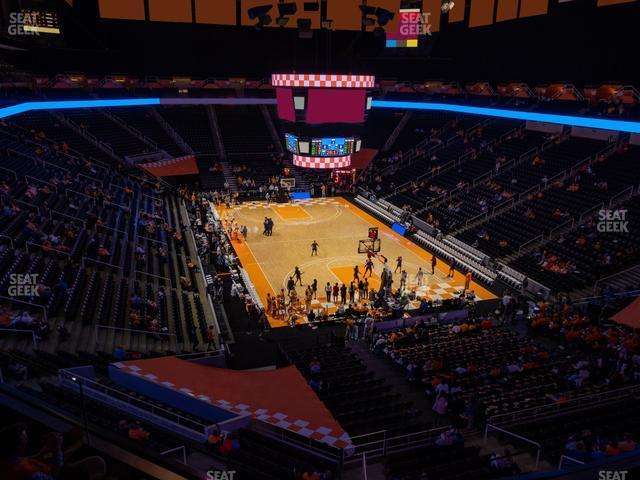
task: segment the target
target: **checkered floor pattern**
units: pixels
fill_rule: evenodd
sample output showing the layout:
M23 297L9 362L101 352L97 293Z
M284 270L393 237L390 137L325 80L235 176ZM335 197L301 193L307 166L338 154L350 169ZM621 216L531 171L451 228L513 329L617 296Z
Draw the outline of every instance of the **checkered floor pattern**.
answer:
M204 388L197 389L192 386L186 387L186 380L182 385L178 385L161 377L160 374L151 373L145 367L149 361L138 362L122 362L114 363L113 366L127 373L181 393L237 414L251 414L256 419L296 433L305 437L349 451L353 448L350 436L342 430L333 429L322 425L315 425L306 420L294 418L284 413L272 411L265 408L258 408L246 403L236 403L221 399L215 399L208 395L203 394ZM247 402L259 402L258 398L252 399L247 398Z

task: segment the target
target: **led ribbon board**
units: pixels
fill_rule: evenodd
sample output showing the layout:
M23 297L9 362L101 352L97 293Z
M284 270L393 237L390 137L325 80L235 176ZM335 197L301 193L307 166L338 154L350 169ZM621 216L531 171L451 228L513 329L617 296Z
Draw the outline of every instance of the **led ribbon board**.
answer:
M640 133L640 122L627 121L598 118L538 113L525 111L467 106L455 104L440 103L375 100L371 103L373 108L388 108L410 110L420 110L443 111L471 114L527 121L532 121L632 133ZM0 108L0 118L5 118L18 114L30 111L45 110L120 107L128 106L171 105L187 104L192 105L211 103L211 99L187 98L162 98L129 99L91 100L57 101L27 102ZM252 100L251 104L274 103L270 100L261 99L262 101Z
M343 75L321 74L272 74L272 86L277 87L288 87L343 88L373 88L375 85L375 77L368 75Z
M336 157L311 157L307 156L293 155L293 165L303 168L324 169L345 168L351 165L351 155Z
M453 104L421 102L375 100L371 103L373 108L393 108L398 109L442 111L471 114L528 121L532 121L607 130L634 133L640 133L640 122L635 122L585 117L538 113L527 111L468 106Z
M0 118L5 118L14 115L30 111L45 110L68 109L96 108L113 107L160 105L160 98L145 98L143 99L122 99L100 100L89 100L57 101L27 102L7 107L0 108Z

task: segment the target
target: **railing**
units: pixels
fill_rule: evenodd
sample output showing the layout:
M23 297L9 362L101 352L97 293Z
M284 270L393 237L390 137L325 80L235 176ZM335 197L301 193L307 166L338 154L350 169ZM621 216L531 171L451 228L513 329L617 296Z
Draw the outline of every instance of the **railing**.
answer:
M575 219L571 219L566 221L550 230L548 239L553 239L556 234L556 233L566 228L572 229L575 223Z
M2 238L7 239L10 243L12 249L14 249L14 242L12 238L6 235L2 234L0 234L0 238Z
M164 280L165 281L169 284L171 283L171 280L167 277L146 272L141 271L137 269L134 273L137 275L146 276Z
M481 213L469 219L465 222L465 226L468 226L473 223L479 220L484 217L488 217L489 213L490 212L483 212L485 213Z
M119 401L140 409L167 420L184 428L205 436L208 430L208 426L197 421L183 416L174 412L158 406L146 401L82 376L68 369L61 369L58 374L60 382L63 385L65 380L71 382L69 385L82 385L84 387L84 394L91 396L87 388Z
M505 426L529 422L538 418L546 418L561 415L583 409L589 408L599 404L624 400L640 393L640 385L633 386L586 395L568 400L561 403L555 403L537 406L513 412L491 416L486 423L496 426L498 425Z
M90 177L81 173L77 173L78 178L79 177L83 177L87 179L91 182L95 182L99 183L102 188L104 185L103 181L94 177Z
M598 211L604 208L604 203L600 203L600 204L590 208L579 215L578 222L579 225L583 223L586 219L592 216Z
M640 264L628 268L621 271L617 273L597 280L594 285L594 292L598 291L598 286L603 283L612 279L613 278L621 276L626 274L634 270L639 270L640 272Z
M50 210L49 212L49 216L52 221L53 219L53 214L59 215L70 219L78 222L82 223L84 229L86 230L86 221L83 219L55 210Z
M71 254L62 250L60 250L54 246L46 246L29 241L25 243L25 250L28 251L28 247L37 247L43 249L48 249L53 251L57 254L63 255L69 258L71 258Z
M90 258L91 257L82 257L81 262L82 267L85 268L85 262L90 262L96 264L103 265L108 267L120 269L122 270L124 268L118 265L105 262Z
M45 306L17 299L18 298L4 296L0 296L0 300L3 300L18 303L23 305L27 305L34 308L41 309L43 312L43 317L47 322L48 320L48 316L47 311Z
M541 234L536 237L530 240L519 246L518 251L518 255L521 255L523 250L528 247L535 243L543 240L544 236Z
M183 458L182 462L186 465L188 464L187 462L187 458L186 449L184 446L181 446L161 452L160 453L161 456L165 456L168 454L174 453L180 451L182 452L182 458Z
M564 463L568 463L569 462L574 463L579 465L583 465L586 463L584 462L576 459L563 454L564 455L561 455L558 467L558 470L562 470L563 468Z
M15 171L4 167L0 167L0 170L7 172L13 175L15 180L17 181L18 180L18 176L16 172Z
M55 191L57 191L57 187L49 182L46 181L29 175L25 175L25 181L31 180L39 183L44 184L50 187Z
M608 207L610 209L615 205L622 200L626 200L632 197L634 192L634 188L633 186L629 186L629 187L623 190L617 194L612 197L611 198L609 202Z
M629 298L634 298L640 296L640 290L631 290L629 291L619 292L603 295L594 296L578 298L574 300L572 298L572 304L573 306L592 303L590 302L596 301L603 300L607 302L614 299Z
M345 455L344 451L331 445L320 443L314 439L305 437L295 432L258 420L254 420L251 424L251 430L260 433L260 434L283 442L303 450L307 453L339 465Z
M25 334L30 334L32 338L33 346L34 350L36 350L38 345L36 333L32 330L20 329L12 329L0 328L0 333L4 333Z
M118 331L134 333L137 333L154 336L169 337L175 337L177 338L176 334L169 333L153 332L147 330L131 329L101 325L95 325L95 339L96 345L98 342L99 330L101 329Z
M441 433L451 428L451 425L428 430L392 437L387 437L387 431L385 430L357 436L351 438L354 448L352 454L348 456L345 454L343 460L343 464L353 464L361 461L361 457L374 458L414 448L422 445L429 444L435 441Z
M534 468L537 471L539 464L542 445L541 444L525 437L516 434L493 425L487 423L485 429L484 439L485 445L487 442L489 430L495 430L503 434L514 438L526 443L530 444L536 448L536 458Z

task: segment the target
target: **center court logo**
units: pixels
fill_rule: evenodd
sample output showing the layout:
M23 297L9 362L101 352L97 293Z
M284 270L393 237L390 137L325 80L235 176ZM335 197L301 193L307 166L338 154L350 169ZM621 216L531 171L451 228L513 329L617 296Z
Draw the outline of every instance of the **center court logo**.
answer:
M7 290L8 295L12 297L31 297L38 296L37 288L38 274L11 274L9 286Z
M418 41L420 36L431 36L431 25L429 22L430 12L423 13L418 9L402 9L399 11L398 32L386 32L386 47L391 48L407 47L412 48L418 47Z

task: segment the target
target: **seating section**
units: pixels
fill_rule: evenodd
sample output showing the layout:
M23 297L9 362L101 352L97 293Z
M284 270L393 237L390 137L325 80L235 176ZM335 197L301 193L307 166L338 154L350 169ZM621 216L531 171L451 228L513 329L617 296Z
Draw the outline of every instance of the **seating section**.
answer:
M347 347L333 346L321 346L308 349L288 351L286 355L308 380L321 380L323 386L318 392L318 397L322 400L342 426L351 436L385 429L392 431L403 430L411 421L410 413L411 402L403 402L399 394L394 394L390 385L385 384L384 379L375 377L374 372L370 372L360 358ZM321 374L317 375L310 371L309 364L315 360L321 363Z
M595 162L592 166L584 166L563 180L542 182L543 191L532 192L526 196L521 204L472 229L458 235L460 239L470 244L477 243L477 248L494 257L502 257L514 252L520 246L541 235L547 235L555 228L573 219L577 219L582 213L590 210L600 204L607 204L610 198L625 189L637 184L638 175L633 173L625 175L625 159L615 156ZM580 158L562 151L562 158ZM547 158L552 157L555 148L542 155ZM595 143L594 150L600 149L600 145ZM550 179L552 174L545 174ZM522 177L518 176L518 183ZM597 152L592 151L590 156Z
M138 137L134 135L120 125L109 118L106 114L99 110L83 109L65 111L64 116L72 120L81 130L85 130L96 137L102 142L109 146L121 157L148 152L151 148Z
M606 445L616 445L623 440L623 436L628 436L635 442L640 436L640 418L635 401L624 401L581 411L562 416L560 422L557 418L541 419L518 426L512 429L517 434L541 444L543 457L554 465L558 464L562 455L568 456L582 462L587 462L604 457ZM569 444L578 442L583 445L577 449ZM615 452L609 452L605 455L611 455Z
M591 219L573 231L569 232L531 252L512 261L510 265L531 278L557 291L579 290L593 286L598 279L612 275L638 263L640 255L636 239L640 232L640 222L637 216L632 214L640 209L640 199L636 197L615 208L627 211L627 220L602 221ZM615 229L619 225L619 231L606 231L607 222ZM599 222L603 227L604 231L599 231ZM628 172L631 177L638 172Z
M505 414L524 409L552 403L549 396L562 395L570 398L576 395L562 377L553 372L569 367L568 361L561 356L557 356L532 343L529 338L521 336L508 329L494 328L486 329L478 327L465 333L457 333L448 326L422 327L416 336L400 332L380 334L384 341L384 352L395 362L404 368L410 364L414 366L413 378L423 383L428 391L443 381L458 389L457 397L465 402L473 396L482 400L486 417ZM600 386L585 383L581 393L600 390Z
M192 148L195 153L206 154L217 154L213 137L212 128L204 106L180 106L178 107L160 107L158 111L183 140Z
M51 112L28 112L18 116L12 117L11 121L18 129L15 134L26 135L33 139L37 135L39 141L50 141L53 146L57 145L59 150L63 151L67 149L73 154L86 158L104 165L113 165L111 157L93 144L86 138L82 135L57 119Z
M232 162L235 161L233 157L248 154L265 154L273 151L273 142L259 106L216 106L215 110L226 152Z
M112 114L118 117L131 126L156 143L160 149L164 150L173 157L179 157L185 154L163 128L149 110L137 108L119 108L111 111Z
M11 325L35 330L39 337L50 340L49 349L93 350L97 333L100 348L111 349L117 344L123 344L133 350L191 350L203 347L208 323L197 294L198 279L189 264L190 247L186 240L187 228L181 219L180 208L175 196L157 189L155 185L61 152L44 143L39 144L3 130L0 142L3 214L0 220L0 261L4 268L0 289L6 296L11 274L36 274L41 292L33 301L46 310L49 320L45 322L41 308L31 307L31 317ZM142 298L142 308L132 309L130 295ZM137 333L120 329L131 329L149 333ZM12 311L19 306L8 304Z
M481 127L467 119L447 127L437 140L444 142L439 149L435 149L430 153L426 150L423 158L390 176L386 181L391 182L391 186L399 187L406 186L385 200L400 206L409 205L415 210L421 210L434 198L448 193L457 187L460 181L470 181L476 178L474 172L479 170L478 176L491 171L496 162L483 161L478 159L478 152L484 150L503 135L521 126L514 122L501 121ZM454 166L451 165L440 173L442 167L455 161L460 163ZM465 124L475 128L470 131L464 130ZM458 175L466 170L469 165L469 171L466 176ZM423 178L431 174L431 179ZM466 154L468 159L461 158Z

